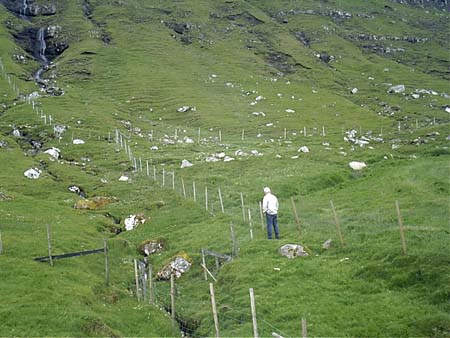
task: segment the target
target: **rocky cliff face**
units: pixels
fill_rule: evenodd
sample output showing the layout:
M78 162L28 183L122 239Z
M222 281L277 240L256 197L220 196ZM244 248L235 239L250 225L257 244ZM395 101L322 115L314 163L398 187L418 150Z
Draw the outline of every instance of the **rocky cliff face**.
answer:
M425 8L428 7L432 7L448 11L450 11L450 0L390 0L397 3L398 3L410 5L412 6Z
M46 3L37 3L33 0L25 0L21 1L11 0L0 0L1 5L2 4L12 12L18 15L29 16L37 16L42 15L47 16L56 14L56 5L53 1L49 1Z

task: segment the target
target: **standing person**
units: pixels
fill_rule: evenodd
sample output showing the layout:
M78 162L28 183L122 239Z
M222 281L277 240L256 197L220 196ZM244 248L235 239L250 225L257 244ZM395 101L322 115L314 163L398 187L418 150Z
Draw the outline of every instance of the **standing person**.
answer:
M267 225L267 231L268 239L272 239L272 227L273 227L275 234L276 239L280 239L278 226L277 217L279 205L277 197L271 193L270 187L266 187L262 190L264 191L264 196L262 204L263 211L266 215Z

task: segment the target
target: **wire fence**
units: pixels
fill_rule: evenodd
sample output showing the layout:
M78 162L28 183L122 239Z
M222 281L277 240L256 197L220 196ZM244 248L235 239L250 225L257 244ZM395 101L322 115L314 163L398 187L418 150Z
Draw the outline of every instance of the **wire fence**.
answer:
M223 215L229 222L237 225L237 235L241 243L248 243L256 237L265 238L265 220L261 211L261 207L244 192L239 193L217 185L194 181L188 181L175 170L158 169L152 162L152 155L143 155L136 157L130 145L136 137L132 133L121 132L117 129L105 135L80 127L72 127L70 132L59 138L60 142L84 138L109 142L124 153L130 162L136 176L143 176L149 183L175 193L194 202L212 216ZM279 218L287 237L316 240L315 247L319 247L322 239L336 238L335 228L336 222L341 223L344 239L349 232L353 236L363 236L365 241L369 242L385 232L399 231L398 223L400 218L392 202L392 209L381 208L362 211L358 207L356 212L347 206L341 210L337 204L335 216L328 200L321 203L304 199L295 202L290 211L286 210ZM247 145L265 142L295 142L309 138L320 144L328 136L336 136L347 137L349 131L354 130L353 135L375 136L373 132L363 132L363 128L356 126L350 129L332 130L323 126L306 126L302 129L277 129L270 126L264 126L270 129L263 132L258 128L236 132L224 131L219 128L211 128L200 130L175 128L170 136L162 131L160 136L153 130L144 137L139 136L138 140L143 138L154 143L157 139L162 145L182 140L183 145L198 144L203 145L228 143L228 138L238 147L242 145L237 143L239 140ZM412 244L418 246L430 239L442 236L443 225L448 223L448 208L447 201L439 199L415 203L400 203L402 217L407 232L425 234ZM183 332L195 337L197 328L211 328L205 335L214 336L214 326L209 297L203 301L191 301L183 303L176 303L177 309L174 318ZM152 302L168 313L172 313L171 287L165 282L158 282L148 276L148 265L144 262L137 262L136 295L140 301ZM254 331L250 306L247 312L221 306L218 316L221 327L236 336L251 336ZM9 218L2 215L0 227L0 255L18 246L17 241L13 242L9 236L11 229L40 236L45 241L45 234L41 228L36 228L33 220L22 220ZM7 73L0 58L1 72L15 94L30 106L38 122L55 130L57 124L54 118L46 113L38 102L23 94ZM258 331L260 336L271 336L273 332L285 337L290 337L275 326L258 315ZM404 125L389 131L380 129L378 136L389 134L396 135L401 132ZM426 212L430 205L442 207L441 211L429 216ZM198 312L207 314L202 319L189 317L193 307ZM407 128L435 125L435 121L420 123L417 122ZM283 205L290 206L290 201L286 199L281 201ZM54 247L58 248L59 244L57 239L53 239ZM214 266L211 261L207 261L207 266ZM220 266L212 272L219 273ZM294 207L297 211L299 219L295 216Z

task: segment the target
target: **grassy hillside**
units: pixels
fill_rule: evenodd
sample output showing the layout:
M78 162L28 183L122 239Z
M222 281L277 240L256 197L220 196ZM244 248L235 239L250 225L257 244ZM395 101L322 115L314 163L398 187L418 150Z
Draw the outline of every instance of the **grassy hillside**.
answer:
M306 319L309 336L450 336L449 165L448 11L410 6L390 1L176 1L28 1L29 9L5 0L0 7L1 92L0 103L0 187L1 281L0 336L180 336L180 327L193 336L215 335L208 284L202 269L201 248L228 255L232 252L230 224L235 228L239 255L218 267L211 256L205 262L217 280L214 284L221 336L253 336L249 288L254 288L259 336L301 336L301 318ZM144 259L138 247L146 240L164 240L165 250L148 258L156 274L179 252L191 257L192 267L176 281L175 307L178 324L170 321L170 282L155 281L155 305L137 301L133 259ZM280 201L281 240L268 241L259 210L263 187L269 185ZM47 224L51 225L52 255L102 248L108 238L110 277L106 286L104 256L99 254L55 260L53 266L32 259L47 255ZM37 31L44 26L47 55L52 61L44 73L45 86L37 84L32 77L39 67ZM84 198L69 190L72 185L80 187L87 198L105 197L113 202L94 210L79 210L73 206ZM310 256L290 260L278 254L278 248L287 243L304 245ZM131 231L125 231L125 217L142 212L148 220ZM406 255L403 251L395 202L399 204L405 234ZM27 179L23 173L32 167L42 170L38 180ZM368 167L361 171L352 171L349 161L364 161ZM44 151L54 146L62 156L56 160ZM337 234L332 203L342 232L344 245ZM301 222L298 226L290 202L294 202ZM54 13L42 14L50 3L56 4ZM390 87L404 84L404 91L395 94ZM332 240L330 250L322 249L323 241ZM180 168L183 159L194 164L189 168ZM55 126L67 127L59 138ZM30 15L35 5L41 6L36 16ZM50 52L69 46L59 55ZM129 181L118 181L123 174Z

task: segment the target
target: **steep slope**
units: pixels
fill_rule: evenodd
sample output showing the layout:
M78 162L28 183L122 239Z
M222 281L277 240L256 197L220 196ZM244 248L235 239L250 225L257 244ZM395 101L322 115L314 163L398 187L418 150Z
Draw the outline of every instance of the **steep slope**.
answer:
M449 301L448 157L449 95L448 7L425 1L426 9L392 1L180 1L175 3L154 1L25 1L21 4L5 0L1 8L1 44L0 176L1 285L0 336L172 336L179 332L165 312L171 309L169 281L155 281L156 305L149 305L136 300L133 259L143 257L139 247L145 240L161 240L166 244L162 253L148 257L156 273L181 251L192 260L192 268L177 280L175 308L178 326L192 336L214 336L208 284L201 268L201 248L228 255L233 252L229 224L233 224L239 249L232 262L218 264L209 256L205 262L214 275L220 330L222 336L250 336L253 332L248 288L255 289L259 335L299 336L302 318L306 318L310 336L444 336L450 333ZM262 188L268 184L280 199L281 241L267 241L259 210ZM104 257L95 255L56 260L53 267L32 258L48 255L46 224L50 224L53 255L102 248L104 238L109 238L109 285L105 286ZM276 252L285 243L304 244L311 256L288 260ZM111 203L89 211L73 208L82 198L107 197ZM148 220L131 231L125 231L124 218L142 212ZM396 199L406 231L406 251L404 255L397 222ZM26 179L23 171L35 167L42 171L39 180ZM347 163L362 160L368 165L362 172L352 172ZM340 242L331 205L335 206L345 242ZM62 157L55 159L43 151L57 147ZM297 204L300 225L291 212L291 200ZM331 237L331 249L322 249L322 243ZM194 165L180 169L182 160L187 160ZM68 190L78 186L84 194ZM127 175L127 182L117 180Z

